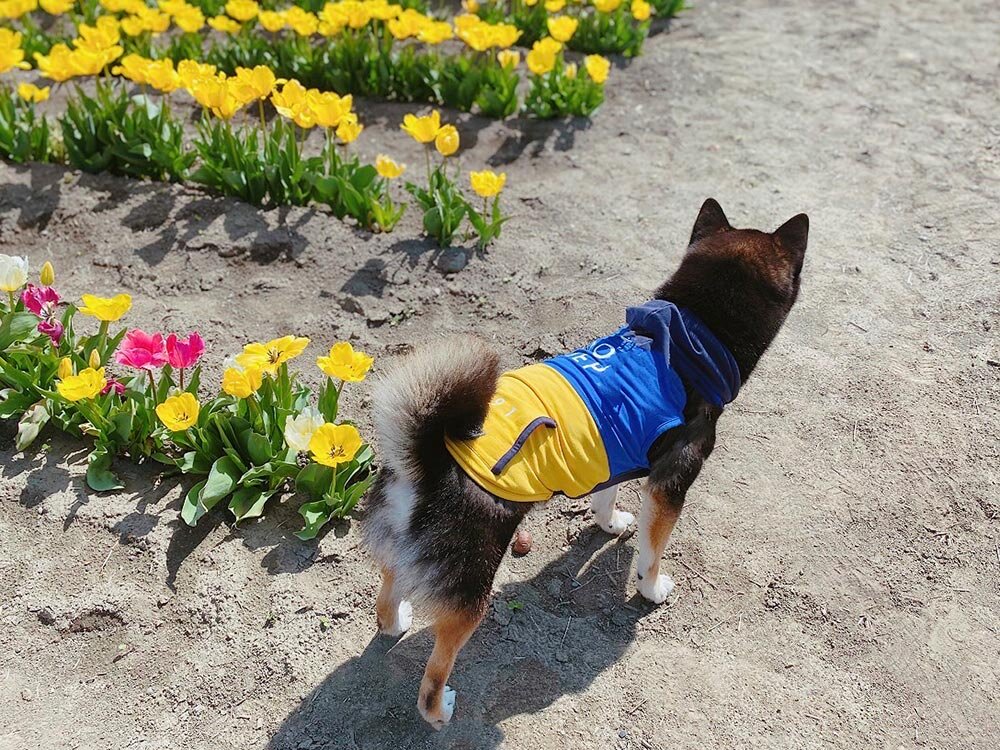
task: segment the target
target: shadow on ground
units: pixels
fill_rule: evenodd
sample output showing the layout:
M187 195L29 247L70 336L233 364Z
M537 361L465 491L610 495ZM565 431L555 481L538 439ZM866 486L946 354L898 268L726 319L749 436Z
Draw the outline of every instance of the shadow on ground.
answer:
M500 725L510 717L542 711L564 695L582 693L606 670L618 662L634 639L638 621L651 610L639 597L624 601L633 550L596 532L529 580L508 585L495 596L491 611L460 656L449 684L459 692L453 724L436 734L420 717L414 704L423 668L432 646L433 634L427 628L394 644L392 640L375 635L360 655L342 664L301 701L270 740L268 750L308 748L395 749L433 747L484 750L501 746L505 737Z

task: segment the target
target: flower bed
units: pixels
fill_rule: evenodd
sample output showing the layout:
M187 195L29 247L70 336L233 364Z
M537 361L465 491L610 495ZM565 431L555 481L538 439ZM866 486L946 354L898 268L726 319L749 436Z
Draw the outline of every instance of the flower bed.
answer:
M38 285L28 283L28 259L0 254L0 372L0 419L18 419L16 446L19 451L28 448L48 423L92 445L87 460L86 482L95 492L123 488L112 467L116 456L139 462L156 462L175 472L203 476L185 495L181 516L191 526L215 506L225 502L237 522L262 515L268 499L293 490L307 498L298 509L305 523L297 536L312 539L329 519L347 516L374 479L373 453L351 421L339 418L339 397L346 384L364 380L373 359L345 342L335 344L315 362L326 378L314 395L289 368L289 363L303 353L310 340L290 335L264 343L249 343L226 363L220 388L204 387L199 364L206 346L196 331L185 336L117 327L133 303L126 293L107 298L86 294L79 305L62 300L54 285L54 271L48 262L42 268ZM76 329L88 326L97 329L86 335Z

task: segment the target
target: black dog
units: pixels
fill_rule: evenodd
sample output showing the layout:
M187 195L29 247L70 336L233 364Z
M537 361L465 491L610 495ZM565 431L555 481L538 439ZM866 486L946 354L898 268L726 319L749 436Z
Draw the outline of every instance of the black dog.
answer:
M701 208L681 267L656 291L654 301L628 311L629 326L575 353L500 375L497 355L473 338L435 345L404 359L378 386L375 421L385 466L370 497L364 529L365 542L382 569L383 585L376 604L379 629L388 634L402 634L412 624L411 600L428 608L437 639L420 688L418 710L437 729L451 720L456 694L446 684L458 653L482 619L498 567L518 525L534 503L558 492L575 496L589 493L597 521L608 533L621 534L634 519L615 507L615 483L648 473L639 527L638 591L656 604L665 601L674 584L659 568L663 550L682 509L686 493L715 445L715 422L772 341L797 298L808 233L808 217L800 213L772 233L732 228L718 203L710 198ZM505 451L494 463L490 439ZM547 396L550 380L559 394ZM563 415L562 425L548 412Z

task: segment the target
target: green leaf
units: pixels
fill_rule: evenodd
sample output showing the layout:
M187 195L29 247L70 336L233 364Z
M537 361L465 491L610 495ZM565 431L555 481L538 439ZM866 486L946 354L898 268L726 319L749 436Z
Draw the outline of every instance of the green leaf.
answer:
M30 393L23 393L13 389L5 389L0 392L0 419L10 419L22 415L35 403L37 399L35 395Z
M199 499L207 481L203 480L193 486L186 495L181 510L181 518L190 526L195 526L197 522L207 511Z
M245 437L246 443L247 451L252 463L256 466L262 466L270 461L273 457L273 453L271 445L267 438L255 432L251 432Z
M16 449L23 452L36 438L40 431L49 420L50 415L43 400L27 410L19 421L16 442Z
M229 508L233 513L237 523L248 518L256 518L262 515L266 502L277 491L264 491L252 488L241 488L234 495L229 504Z
M338 409L339 394L339 390L333 382L332 378L327 378L326 383L320 388L318 399L318 409L325 420L332 423L336 421Z
M323 496L331 486L334 476L334 470L330 467L315 463L311 463L299 472L295 480L296 490L312 498L318 498Z
M199 502L208 510L231 493L236 488L238 480L242 473L236 463L228 456L223 456L214 463L205 482L204 486L199 495Z
M100 492L125 488L117 476L110 470L112 459L107 447L102 444L98 444L88 457L88 466L86 474L86 480L89 487L95 491Z
M322 527L329 521L332 516L331 507L323 500L305 503L300 506L299 511L305 522L304 528L295 534L299 539L306 540L310 540L315 538Z
M0 326L0 351L6 350L11 344L29 337L37 330L38 318L32 313L25 311L20 311L6 316Z

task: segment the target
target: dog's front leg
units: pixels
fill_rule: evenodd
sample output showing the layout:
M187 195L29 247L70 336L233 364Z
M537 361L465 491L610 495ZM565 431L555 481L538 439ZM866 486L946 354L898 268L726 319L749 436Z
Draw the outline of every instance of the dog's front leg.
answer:
M634 516L630 513L615 508L618 489L618 485L595 492L591 496L591 506L598 524L603 530L612 535L621 535L635 520Z
M436 637L434 649L426 667L418 698L418 709L424 719L436 729L440 730L449 722L453 714L456 700L456 692L446 684L454 665L456 657L482 619L482 613L474 613L459 611L440 615L433 625Z
M685 493L670 494L667 490L648 482L645 488L645 498L640 515L639 524L639 535L640 539L637 569L637 588L644 597L657 604L663 603L673 590L674 583L670 576L659 572L661 558L666 544L680 514L685 498Z

